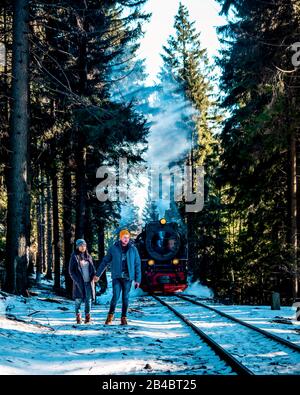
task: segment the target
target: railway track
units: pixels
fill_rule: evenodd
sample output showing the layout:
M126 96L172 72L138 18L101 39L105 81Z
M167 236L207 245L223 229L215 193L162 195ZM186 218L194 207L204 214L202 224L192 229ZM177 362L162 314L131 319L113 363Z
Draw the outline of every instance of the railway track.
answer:
M249 343L254 343L249 345L253 355L247 359L246 353L242 357L238 351L238 345L235 345L233 352L230 352L221 345L214 335L209 335L201 329L191 320L187 318L185 314L179 311L169 303L172 297L162 298L156 295L152 295L155 299L174 313L179 318L183 321L202 339L210 346L219 357L231 367L233 371L239 375L248 375L261 374L259 370L259 358L261 358L262 370L266 369L267 365L263 365L267 360L266 355L273 352L276 358L276 352L280 354L281 361L278 365L285 369L285 364L289 357L291 366L296 363L300 370L300 347L297 345L282 338L250 324L227 314L217 309L199 301L194 300L190 297L182 295L175 295L176 300L180 300L191 303L198 306L209 324L221 324L215 319L216 315L220 317L223 322L221 323L224 327L228 326L237 325L237 331L245 335L245 344L246 348ZM259 352L256 348L256 344L261 347L262 342L264 348L269 351ZM268 362L273 366L277 363L270 358ZM209 318L204 311L212 313ZM276 373L280 374L282 372L279 369ZM288 361L286 366L290 366ZM300 371L295 373L299 375ZM229 335L231 344L232 340ZM250 331L254 333L246 333ZM222 338L222 343L225 341Z
M211 337L206 334L195 325L183 315L180 313L169 304L156 295L152 295L153 298L173 312L173 313L192 329L215 353L225 362L229 365L236 374L249 376L253 374L249 369L238 361L234 356L227 352L224 348L214 341Z
M193 300L191 297L183 295L175 295L176 297L190 302L194 304L202 307L214 312L215 313L221 316L230 320L246 327L261 334L266 337L275 341L299 353L300 353L300 346L269 332L255 326L237 318L221 311L217 309L199 301Z

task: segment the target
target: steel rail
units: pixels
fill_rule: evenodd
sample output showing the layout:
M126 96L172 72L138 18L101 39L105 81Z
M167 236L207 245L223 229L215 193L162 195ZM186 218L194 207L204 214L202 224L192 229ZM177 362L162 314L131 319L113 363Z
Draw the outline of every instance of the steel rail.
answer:
M151 296L174 313L178 317L188 325L201 339L205 341L205 343L209 345L211 349L213 349L215 353L233 369L233 371L239 375L253 375L254 373L241 363L221 346L217 343L209 336L196 326L184 316L166 302L156 295L151 294Z
M179 298L200 306L210 310L224 317L242 325L251 329L273 340L286 346L295 351L300 352L300 347L296 344L282 338L265 330L264 330L230 315L219 310L213 307L209 306L202 302L191 299L188 297L184 295L179 295L177 294L173 296L175 296Z

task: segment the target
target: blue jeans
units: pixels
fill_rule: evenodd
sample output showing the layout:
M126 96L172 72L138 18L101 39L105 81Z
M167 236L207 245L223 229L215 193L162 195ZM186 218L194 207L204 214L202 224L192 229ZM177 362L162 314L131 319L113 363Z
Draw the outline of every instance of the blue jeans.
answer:
M92 299L92 295L91 284L89 283L85 283L85 298L76 298L75 301L75 313L78 314L80 313L81 303L84 303L85 305L85 314L89 314L91 310Z
M111 300L109 314L114 314L116 306L120 296L121 290L122 292L122 317L126 317L128 308L129 300L129 293L131 288L132 282L133 281L125 278L118 278L112 280L113 291L113 295Z

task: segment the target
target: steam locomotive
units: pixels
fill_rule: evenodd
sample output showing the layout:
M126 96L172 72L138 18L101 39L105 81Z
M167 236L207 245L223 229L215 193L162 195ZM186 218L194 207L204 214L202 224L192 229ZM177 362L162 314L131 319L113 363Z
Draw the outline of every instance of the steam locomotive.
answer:
M135 243L141 257L142 269L142 281L140 286L145 292L171 294L169 293L181 292L187 288L187 270L188 272L187 242L183 233L176 222L167 222L164 217L158 221L154 221L147 223L144 229L136 238Z

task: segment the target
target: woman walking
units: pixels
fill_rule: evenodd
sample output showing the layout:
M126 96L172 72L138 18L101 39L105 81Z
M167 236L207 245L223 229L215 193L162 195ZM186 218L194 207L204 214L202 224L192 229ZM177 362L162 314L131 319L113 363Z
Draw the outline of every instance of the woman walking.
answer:
M81 304L84 303L85 307L85 323L89 323L91 320L91 314L90 316L92 300L95 300L95 285L93 279L96 273L92 258L89 254L87 250L87 246L85 240L79 238L76 242L76 249L73 253L70 259L69 266L69 272L71 277L73 281L73 297L75 300L75 308L76 320L77 324L82 324L81 311Z

